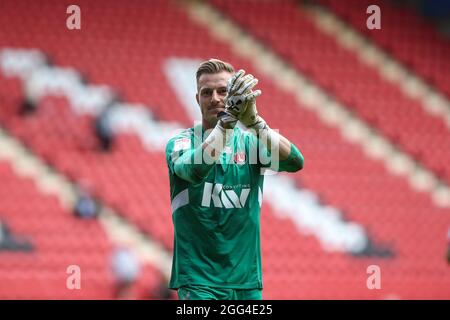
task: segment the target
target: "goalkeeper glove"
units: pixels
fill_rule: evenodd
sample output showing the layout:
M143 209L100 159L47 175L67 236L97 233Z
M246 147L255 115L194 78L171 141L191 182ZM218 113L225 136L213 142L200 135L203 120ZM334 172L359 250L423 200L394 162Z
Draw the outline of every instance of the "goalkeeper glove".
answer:
M256 105L256 98L261 94L261 90L252 91L253 87L259 82L250 74L244 76L245 71L241 69L228 81L227 88L227 96L225 99L225 112L221 112L218 116L226 123L233 123L233 127L238 119L248 128L259 130L260 129L265 128L266 124L264 120L257 114Z
M249 98L246 102L246 107L244 112L238 116L238 120L246 127L250 129L260 130L262 129L266 129L267 125L261 116L258 115L256 105L256 97L260 95L261 91L257 89Z

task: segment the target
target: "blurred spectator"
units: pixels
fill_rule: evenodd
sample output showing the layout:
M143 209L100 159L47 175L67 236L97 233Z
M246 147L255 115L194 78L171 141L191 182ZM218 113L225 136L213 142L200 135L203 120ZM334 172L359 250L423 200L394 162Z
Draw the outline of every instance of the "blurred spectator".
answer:
M110 151L112 147L114 140L114 134L112 126L111 116L116 107L112 104L116 103L114 101L113 103L105 107L97 116L94 123L94 130L100 144L100 149L103 151Z
M173 291L168 288L169 279L163 274L161 274L161 277L158 286L152 290L151 289L150 295L151 299L164 300L173 299Z
M405 5L415 10L417 14L421 15L427 19L431 23L435 24L445 37L450 37L450 2L447 0L396 0L391 2L397 6Z
M447 233L447 261L450 265L450 226Z
M19 110L19 114L24 116L35 112L39 103L41 94L42 87L40 85L40 81L39 77L32 76L34 74L29 74L23 82L23 94L24 98L22 102ZM45 67L50 67L54 65L51 59L48 55L45 55Z
M77 186L76 191L76 196L77 198L74 207L74 214L81 218L96 218L99 213L99 206L96 200L92 196L86 183Z
M136 282L139 276L140 276L141 268L138 258L131 252L131 250L125 247L117 247L113 252L111 259L111 265L115 283L115 291L114 295L115 299L134 299L135 297L132 290L133 286Z
M27 115L32 113L36 110L36 106L35 102L27 97L25 97L21 105L20 110L20 115Z
M19 114L23 116L28 115L35 112L37 108L39 101L39 86L37 81L32 77L28 77L23 83L23 89L24 97L21 105L19 110Z
M26 239L17 237L12 234L10 228L5 221L0 220L0 250L19 251L32 251L33 247L30 241Z

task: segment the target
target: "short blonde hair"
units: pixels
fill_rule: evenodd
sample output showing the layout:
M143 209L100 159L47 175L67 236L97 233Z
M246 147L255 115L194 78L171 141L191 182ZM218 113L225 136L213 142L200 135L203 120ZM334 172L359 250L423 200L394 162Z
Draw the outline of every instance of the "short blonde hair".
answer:
M214 74L219 73L223 71L226 71L232 74L235 72L233 67L230 63L222 61L218 59L217 59L212 58L208 60L201 63L196 73L197 87L200 78L202 74Z

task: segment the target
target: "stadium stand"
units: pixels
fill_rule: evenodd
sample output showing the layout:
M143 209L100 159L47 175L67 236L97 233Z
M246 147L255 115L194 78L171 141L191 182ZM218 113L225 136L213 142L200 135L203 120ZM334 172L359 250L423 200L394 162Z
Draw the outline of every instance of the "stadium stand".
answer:
M356 113L399 146L435 172L438 176L450 183L450 170L446 162L450 155L450 150L444 147L450 144L448 128L441 118L428 115L418 102L403 95L398 88L383 81L377 71L363 64L355 55L341 46L332 38L322 33L310 20L307 14L292 1L276 3L268 1L263 4L256 1L218 1L211 1L217 5L256 37L265 43L292 65L306 74ZM438 55L433 60L445 71L446 55ZM254 12L254 16L247 17L246 12ZM260 24L260 19L264 19L265 24Z
M74 218L73 211L61 206L60 200L54 195L44 194L31 177L19 177L13 168L5 160L0 160L0 174L2 181L0 188L0 201L2 230L6 225L11 237L6 246L0 246L0 278L3 284L0 290L0 299L113 299L114 280L111 268L111 261L114 245L98 220ZM141 261L141 270L136 280L130 288L129 297L136 299L158 299L163 292L159 292L162 279L161 272L151 263ZM80 290L69 289L67 283L74 271L73 266L80 267Z
M251 61L242 58L230 50L229 44L217 40L203 27L192 22L180 3L152 0L150 11L144 2L79 1L83 17L82 30L69 32L61 23L60 12L65 12L64 2L50 1L28 2L4 1L0 18L0 50L8 48L37 49L47 55L54 66L72 68L83 75L87 83L109 86L120 93L124 101L146 106L156 122L176 122L187 127L193 125L189 113L174 95L163 67L169 57L196 59L219 57L256 75L263 93L258 107L266 119L300 147L306 158L306 169L294 178L294 188L312 190L324 205L339 209L345 219L364 227L373 246L356 253L327 249L314 235L299 227L269 200L263 205L262 220L263 263L265 284L264 299L382 299L391 297L405 299L450 298L448 267L445 260L447 228L450 222L448 208L438 208L427 194L414 191L404 178L389 174L382 162L368 158L359 146L342 137L339 132L278 87L270 78L258 73ZM75 114L67 97L44 95L34 113L24 116L19 113L24 96L23 79L7 76L0 67L0 125L55 169L73 181L89 180L99 200L116 210L126 220L163 245L168 252L172 249L173 233L164 150L159 147L146 148L135 134L119 134L111 151L107 153L98 152L93 131L94 116L87 114ZM213 0L213 4L226 16L232 17L247 32L264 43L292 66L342 101L358 115L450 183L448 131L441 121L426 114L420 106L402 95L397 88L382 81L373 70L358 63L355 58L314 27L292 1L270 2L240 1L248 10L232 10L237 2ZM31 236L38 249L32 253L0 253L0 281L15 289L9 292L0 290L0 298L112 298L112 283L103 265L110 245L97 222L76 220L55 203L53 198L41 195L30 182L18 179L7 165L1 164L0 171L11 185L0 185L0 191L15 190L15 201L0 198L1 218L7 218L14 231ZM73 261L87 266L87 289L80 293L66 289L64 269ZM377 264L383 271L383 290L367 290L367 266ZM141 291L156 282L157 272L150 265L138 286ZM39 219L25 219L26 214L39 214ZM390 255L378 254L383 247L391 251ZM34 19L37 12L47 19ZM367 101L367 91L374 98ZM117 21L133 21L124 25Z
M18 177L7 163L0 161L0 174L2 178L0 203L2 219L6 219L14 233L25 236L31 240L34 247L32 252L0 251L0 267L2 283L0 294L0 299L81 299L106 299L111 297L110 292L111 281L108 271L107 257L110 249L110 244L104 232L96 221L83 221L74 219L71 214L62 208L55 197L47 196L39 192L32 180ZM79 265L82 271L82 290L68 290L66 286L67 275L66 270L71 265Z
M450 78L447 72L443 72L443 70L450 70L450 62L448 58L450 55L450 41L443 36L427 21L418 15L413 13L407 6L395 5L388 1L381 1L377 2L383 14L383 28L389 29L389 33L379 32L370 32L366 27L366 17L357 13L364 12L371 3L370 1L341 1L325 0L319 2L328 6L333 12L341 17L348 23L390 53L433 86L450 97Z

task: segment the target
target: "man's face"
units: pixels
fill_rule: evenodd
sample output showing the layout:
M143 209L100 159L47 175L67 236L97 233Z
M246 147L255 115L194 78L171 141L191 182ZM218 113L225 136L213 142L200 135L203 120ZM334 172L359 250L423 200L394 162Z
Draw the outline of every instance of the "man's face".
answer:
M198 84L198 93L196 94L196 98L201 110L203 120L203 124L213 128L217 122L217 114L225 109L224 99L227 93L227 82L233 75L227 71L223 71L215 74L202 74L199 79Z

